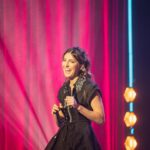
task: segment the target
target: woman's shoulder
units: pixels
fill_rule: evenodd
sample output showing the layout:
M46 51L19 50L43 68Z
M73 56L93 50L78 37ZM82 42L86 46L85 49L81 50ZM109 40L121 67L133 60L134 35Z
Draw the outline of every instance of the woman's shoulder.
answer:
M98 86L96 82L91 78L87 78L85 84L85 86L91 88L89 87Z
M97 83L92 79L91 78L87 78L85 83L84 84L82 90L83 95L84 93L84 99L86 103L89 107L90 108L91 108L90 104L94 97L95 97L98 93L101 97L102 95Z
M94 80L90 78L88 78L85 83L84 88L85 89L87 93L92 93L90 94L97 92L102 96L101 90L100 89L98 85L95 81L96 80Z

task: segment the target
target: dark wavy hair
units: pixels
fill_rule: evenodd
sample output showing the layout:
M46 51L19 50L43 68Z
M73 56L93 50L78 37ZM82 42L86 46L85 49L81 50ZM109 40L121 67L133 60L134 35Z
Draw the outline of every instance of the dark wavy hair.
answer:
M63 57L64 57L66 53L71 53L75 59L79 62L80 66L81 64L82 66L79 72L79 75L82 76L90 77L91 79L90 66L90 62L87 56L87 55L84 50L79 47L73 47L68 49L64 52Z

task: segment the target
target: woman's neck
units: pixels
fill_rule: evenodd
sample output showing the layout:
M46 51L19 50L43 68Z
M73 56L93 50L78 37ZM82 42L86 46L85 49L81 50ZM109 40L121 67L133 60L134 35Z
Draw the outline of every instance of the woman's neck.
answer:
M76 77L70 80L70 86L73 86L75 84L79 77L77 75Z

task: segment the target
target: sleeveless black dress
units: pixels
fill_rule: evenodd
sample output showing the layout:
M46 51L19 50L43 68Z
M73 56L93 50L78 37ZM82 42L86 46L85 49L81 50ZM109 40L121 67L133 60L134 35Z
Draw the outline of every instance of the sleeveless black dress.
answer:
M58 96L59 101L63 104L64 108L62 110L65 116L65 118L59 118L59 117L58 113L57 115L59 122L59 127L60 127L57 133L52 138L46 147L45 150L101 150L100 146L98 143L91 126L91 121L85 117L81 114L74 108L65 107L65 105L64 100L66 96L70 96L71 94L71 90L69 86L69 81L65 82L63 86L61 87L59 91ZM77 81L74 86L73 95L76 98L77 102L90 110L92 110L91 106L90 105L91 101L94 97L97 91L101 96L101 93L97 85L89 78L84 77L80 77Z

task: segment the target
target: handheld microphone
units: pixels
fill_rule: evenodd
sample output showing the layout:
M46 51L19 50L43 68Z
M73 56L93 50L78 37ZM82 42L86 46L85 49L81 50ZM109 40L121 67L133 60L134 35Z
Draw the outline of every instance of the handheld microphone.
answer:
M72 106L67 106L67 103L65 101L64 106L66 109L67 107L67 111L69 116L69 122L72 122L72 118L71 111Z

